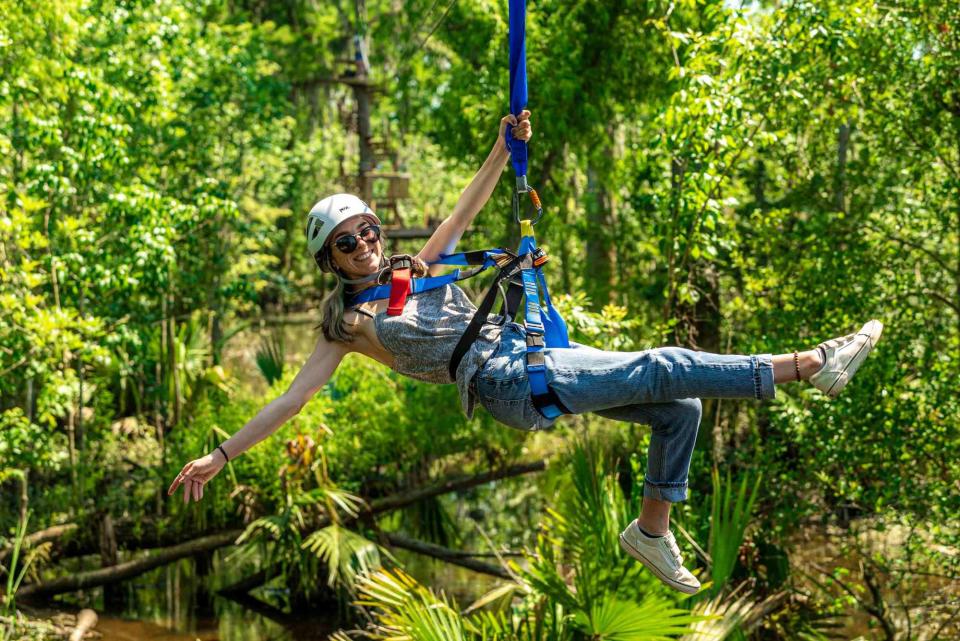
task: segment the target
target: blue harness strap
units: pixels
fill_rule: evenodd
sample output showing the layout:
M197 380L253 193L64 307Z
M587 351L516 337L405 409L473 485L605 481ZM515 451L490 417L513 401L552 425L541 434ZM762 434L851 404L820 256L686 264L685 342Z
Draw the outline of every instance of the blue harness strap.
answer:
M545 418L554 419L570 412L559 399L548 383L544 351L545 347L556 348L569 348L569 342L564 321L552 306L541 268L534 260L538 253L531 222L521 221L522 235L519 254L522 260L522 276L525 300L524 321L526 332L526 369L531 391L531 397L535 407ZM543 306L541 306L541 290L543 295Z
M460 266L476 266L476 269L465 272L459 269L439 276L418 278L412 279L410 283L410 294L412 295L441 287L476 275L491 267L498 266L495 257L507 254L506 250L499 248L481 250L443 255L436 261L431 262L430 265L438 264ZM391 285L388 283L365 289L358 293L347 297L345 303L347 308L375 300L384 299L390 297Z

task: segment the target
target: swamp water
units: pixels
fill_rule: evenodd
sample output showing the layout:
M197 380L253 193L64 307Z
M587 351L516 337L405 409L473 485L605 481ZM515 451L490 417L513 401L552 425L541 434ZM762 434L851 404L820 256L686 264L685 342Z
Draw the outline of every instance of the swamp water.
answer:
M71 599L65 609L94 608L100 617L96 629L105 641L322 641L331 633L348 624L339 621L335 604L328 610L319 609L288 614L277 607L283 600L282 588L266 587L256 591L259 598L228 598L208 591L209 584L226 585L240 577L197 576L194 560L185 559L114 587L114 605L106 605L103 588L91 590L82 598ZM440 586L464 607L494 586L497 579L395 550L394 554L407 572L427 585Z

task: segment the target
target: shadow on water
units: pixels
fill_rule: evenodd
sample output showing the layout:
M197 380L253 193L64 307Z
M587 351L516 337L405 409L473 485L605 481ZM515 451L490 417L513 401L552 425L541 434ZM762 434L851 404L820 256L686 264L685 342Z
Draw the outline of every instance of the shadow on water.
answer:
M336 606L304 612L287 612L279 607L285 596L282 584L265 587L251 595L225 597L216 593L215 588L239 579L218 553L209 571L204 573L202 560L185 559L108 589L97 588L63 599L71 608L92 607L100 614L96 629L105 641L196 641L319 641L350 623L339 619ZM394 554L403 567L419 580L452 596L464 607L496 585L497 579L397 550Z

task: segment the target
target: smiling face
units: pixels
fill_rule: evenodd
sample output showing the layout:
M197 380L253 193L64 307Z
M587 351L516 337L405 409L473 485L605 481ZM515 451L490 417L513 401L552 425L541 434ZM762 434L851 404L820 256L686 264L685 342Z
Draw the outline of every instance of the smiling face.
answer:
M358 235L362 229L376 223L373 219L367 216L359 215L350 218L339 224L331 234L328 241L330 254L333 262L337 269L347 277L352 279L367 276L376 272L380 268L382 257L382 246L379 240L369 242L358 236L356 249L352 252L346 254L336 246L336 239L350 235Z

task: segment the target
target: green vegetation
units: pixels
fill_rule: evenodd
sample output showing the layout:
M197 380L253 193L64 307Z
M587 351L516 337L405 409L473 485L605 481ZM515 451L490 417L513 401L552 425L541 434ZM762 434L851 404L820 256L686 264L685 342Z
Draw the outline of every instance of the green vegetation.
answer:
M498 119L507 110L506 2L280 2L279 0L0 0L0 577L6 611L56 579L175 549L208 569L228 565L245 587L283 612L310 604L339 616L343 628L428 639L951 639L960 636L960 4L933 0L530 0L528 63L534 130L529 173L547 208L537 238L553 256L548 271L575 340L617 350L676 344L720 353L775 353L810 347L876 316L887 325L877 348L854 381L834 402L801 385L780 386L773 402L705 401L689 501L674 511L677 536L688 565L708 582L704 596L680 600L617 548L616 534L638 511L648 428L583 417L563 419L555 434L524 434L497 425L484 412L467 422L452 387L426 386L350 356L322 392L270 440L232 462L189 510L163 493L181 466L233 433L288 386L312 347L320 298L331 285L306 254L302 218L316 199L334 191L358 191L353 34L364 33L375 85L371 121L379 170L410 174L409 195L379 211L387 226L420 227L443 218L494 140ZM412 541L494 557L472 557L501 580L495 591L464 613L444 588L402 569L394 549ZM464 242L464 248L513 244L515 233L506 178ZM395 195L378 182L372 200L387 206ZM416 252L418 240L391 240L390 250Z

